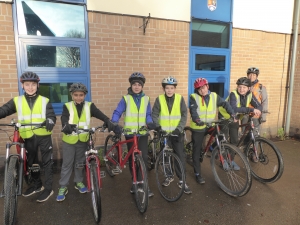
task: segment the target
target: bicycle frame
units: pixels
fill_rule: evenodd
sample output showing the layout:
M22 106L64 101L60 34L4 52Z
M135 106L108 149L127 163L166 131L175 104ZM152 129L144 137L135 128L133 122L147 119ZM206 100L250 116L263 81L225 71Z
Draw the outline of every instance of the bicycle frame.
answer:
M90 193L91 189L90 171L90 164L91 160L95 160L96 162L97 167L98 185L101 189L102 187L102 182L101 178L105 176L103 175L101 175L100 166L100 161L98 157L97 158L98 151L94 149L93 145L89 145L89 150L85 152L86 158L85 169L86 167L86 174L88 190ZM90 144L90 141L89 142Z

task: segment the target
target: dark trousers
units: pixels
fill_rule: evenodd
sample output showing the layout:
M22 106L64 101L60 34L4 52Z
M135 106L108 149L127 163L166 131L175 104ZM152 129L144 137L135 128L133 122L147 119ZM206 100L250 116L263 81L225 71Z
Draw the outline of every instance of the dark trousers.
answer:
M35 135L29 139L25 139L25 148L27 151L27 159L28 167L32 167L32 164L37 164L39 163L38 158L38 148L40 149L42 158L42 162L45 173L45 189L52 191L53 175L53 166L52 153L53 149L52 144L52 140L51 135L43 136L39 136ZM42 186L42 182L40 178L40 172L32 172L31 175L32 173L33 182L34 186L38 188Z
M179 158L183 166L183 170L185 174L186 168L186 155L184 149L184 135L182 134L178 136L180 137L170 137L170 146L173 150L174 152ZM175 164L175 169L176 173L180 180L182 179L182 175L180 171L180 168L178 164Z
M202 146L203 141L206 133L205 134L206 129L204 129L198 132L192 131L192 138L193 148L193 152L192 156L193 160L194 173L198 175L198 174L201 175L201 167L200 160L199 160L201 152L203 151Z

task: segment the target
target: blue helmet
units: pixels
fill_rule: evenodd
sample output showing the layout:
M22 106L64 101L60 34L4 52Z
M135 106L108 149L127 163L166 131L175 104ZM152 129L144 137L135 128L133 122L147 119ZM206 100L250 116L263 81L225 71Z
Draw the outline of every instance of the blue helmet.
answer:
M131 85L133 82L137 82L142 83L142 87L143 86L146 80L146 79L142 73L138 72L134 72L134 74L133 72L129 78L129 81Z
M162 80L162 86L165 87L167 85L174 85L176 87L177 86L177 82L176 78L175 78L171 76L167 77Z

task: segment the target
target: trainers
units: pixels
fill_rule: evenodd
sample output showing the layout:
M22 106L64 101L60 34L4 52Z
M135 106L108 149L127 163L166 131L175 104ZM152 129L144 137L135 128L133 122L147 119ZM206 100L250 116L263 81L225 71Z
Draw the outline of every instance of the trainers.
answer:
M191 194L192 192L190 189L187 185L188 184L185 184L184 191L185 194ZM178 185L179 188L182 188L182 182L179 182Z
M79 190L80 193L86 193L87 191L87 187L85 187L85 185L81 182L77 182L79 183L75 183L75 189Z
M52 193L54 193L52 189L51 191L46 189L43 191L41 192L43 193L41 193L36 201L39 202L44 202L49 199L50 196L54 194Z
M200 176L201 175L196 175L196 179L197 183L202 184L206 183L205 182L205 179Z
M133 194L135 193L134 185L133 184L130 190L130 193Z
M68 191L67 187L61 187L59 190L58 194L56 199L58 202L66 200L65 199L66 194L67 196Z
M174 179L171 177L167 177L162 184L162 186L166 186L165 187L169 186L169 185Z
M251 158L253 162L257 163L258 161L257 157L256 157L255 153L250 154L253 156Z
M224 170L227 171L229 170L229 166L227 160L224 159L223 164L222 166L222 162L220 166L223 167Z
M44 187L43 186L38 188L37 188L33 186L29 188L24 192L26 193L21 194L25 197L27 197L39 192L43 191L44 189Z
M150 197L154 196L154 194L150 189L149 187L148 190L148 197Z
M240 170L240 168L237 163L236 164L233 160L231 163L231 164L233 168L233 170L238 171Z

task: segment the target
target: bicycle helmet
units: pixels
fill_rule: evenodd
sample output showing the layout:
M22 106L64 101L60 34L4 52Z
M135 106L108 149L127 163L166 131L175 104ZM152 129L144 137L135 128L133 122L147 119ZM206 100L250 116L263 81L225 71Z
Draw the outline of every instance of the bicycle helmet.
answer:
M244 85L248 87L251 87L251 80L246 77L242 77L238 79L236 83L238 85Z
M197 89L205 85L208 85L208 83L207 79L203 78L197 78L194 83L194 88Z
M175 78L171 76L167 77L162 80L162 86L165 87L167 85L172 85L176 87L177 86L177 82L176 78Z
M146 80L146 79L142 73L138 72L135 72L131 74L129 78L129 81L131 85L136 82L140 83L143 87L144 85L144 84Z
M69 90L71 93L76 92L78 91L83 92L86 94L88 93L88 91L85 85L81 83L74 83L70 86Z
M258 77L259 73L259 69L255 67L250 67L249 69L248 67L247 74L247 75L251 73L253 73L257 75Z
M25 72L21 75L20 80L20 82L23 83L26 81L30 81L37 82L37 84L40 80L39 76L36 73L32 72Z

